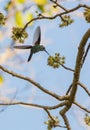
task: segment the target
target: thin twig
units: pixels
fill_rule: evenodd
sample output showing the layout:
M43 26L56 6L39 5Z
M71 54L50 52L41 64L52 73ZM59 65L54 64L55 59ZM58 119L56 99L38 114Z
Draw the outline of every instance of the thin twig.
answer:
M80 108L81 109L88 113L90 113L90 110L86 109L88 108L85 108L76 102L74 100L73 104L74 104Z
M89 44L83 57L82 62L82 66L84 63L86 58L90 48L90 42Z
M56 127L66 128L66 126L56 125Z
M34 104L23 102L9 102L7 103L0 103L1 106L6 106L17 105L21 105L33 107L41 108L42 109L47 108L48 110L48 107L47 106L37 105L39 104Z
M86 86L80 82L78 82L78 86L79 84L86 92L90 97L90 93Z
M90 93L86 86L79 81L78 84L79 85L84 89L89 96L90 96ZM72 84L71 84L68 89L66 93L67 96L70 91L72 87Z
M9 102L7 103L0 103L1 106L6 106L17 105L21 105L33 107L37 107L38 108L51 110L56 109L65 105L65 102L52 106L47 106L35 104L23 102Z
M35 18L34 18L28 22L26 23L21 32L22 33L27 27L30 23L34 21L43 19L47 19L51 20L54 19L59 16L59 17L66 14L73 12L79 9L79 8L83 8L82 7L90 9L90 7L84 4L79 4L79 5L73 8L63 12L55 15L51 17L44 16L42 15Z
M68 95L72 87L72 84L71 84L68 89L66 93L66 95Z
M66 65L60 64L64 69L74 72L74 70L70 68L65 66Z
M64 10L65 11L69 11L61 5L56 1L54 0L49 0L52 2L57 6Z
M47 109L43 109L47 112L49 118L53 121L54 128L55 127L67 128L65 127L67 126L63 126L55 124L56 121Z
M49 118L54 122L56 121L54 119L48 110L47 109L43 109L47 112Z

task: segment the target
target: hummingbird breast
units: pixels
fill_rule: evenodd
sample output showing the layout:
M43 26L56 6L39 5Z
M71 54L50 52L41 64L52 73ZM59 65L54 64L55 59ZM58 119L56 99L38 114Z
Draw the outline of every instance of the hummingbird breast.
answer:
M36 53L40 51L44 51L45 49L45 47L41 45L36 45L32 47L32 52L35 53Z

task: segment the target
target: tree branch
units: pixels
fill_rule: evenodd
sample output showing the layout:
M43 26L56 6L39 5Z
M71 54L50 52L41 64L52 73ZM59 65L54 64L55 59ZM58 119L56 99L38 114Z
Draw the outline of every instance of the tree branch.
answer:
M37 107L38 108L51 110L56 109L65 105L67 103L63 102L62 103L52 106L47 106L35 104L23 102L9 102L7 103L0 103L0 105L5 106L17 105L21 105L33 107Z
M48 115L49 118L54 122L56 121L54 119L48 110L46 109L44 109Z
M54 106L48 107L49 111L50 110L62 107L66 105L68 103L65 101L61 103Z
M85 108L76 102L74 100L73 104L74 104L80 108L81 109L88 113L90 113L90 110L86 109L88 108Z
M81 41L78 49L78 53L77 56L75 69L74 74L73 80L72 87L70 95L70 103L71 105L74 100L77 89L77 85L79 80L81 68L82 62L83 54L85 47L85 46L87 42L90 37L90 29L88 29L86 33L84 35Z
M28 22L26 24L23 28L21 32L22 33L27 27L30 23L34 21L43 19L47 19L51 20L54 19L59 16L60 17L63 15L73 12L79 9L79 8L83 8L82 7L90 9L90 6L88 6L84 4L79 4L79 5L73 8L68 10L64 9L65 11L61 13L55 15L51 17L44 16L41 14L39 14L39 16L35 18L34 18ZM59 6L59 5L58 4L58 6ZM60 8L61 8L61 7L60 6Z
M63 108L60 112L60 114L62 117L66 126L67 130L71 130L69 122L66 115L65 116L66 106L64 110Z
M77 85L79 80L81 68L83 55L84 49L87 42L90 37L90 29L88 29L86 33L84 35L80 43L78 50L78 54L77 55L75 68L73 80L72 85L72 90L70 86L70 88L71 92L70 90L69 101L68 99L67 104L60 112L60 113L62 116L66 125L67 129L70 130L70 127L68 123L69 123L65 115L65 113L69 110L72 105L75 98L75 97L77 90Z
M86 92L89 96L90 98L90 93L86 86L80 82L78 82L78 86L79 84Z
M55 93L52 92L48 90L41 86L41 85L30 78L24 76L16 73L7 69L0 65L0 69L9 74L16 77L24 80L29 82L30 83L31 83L41 90L42 91L47 94L60 101L61 100L62 101L63 100L67 100L68 98L68 96L64 95L66 96L60 96Z

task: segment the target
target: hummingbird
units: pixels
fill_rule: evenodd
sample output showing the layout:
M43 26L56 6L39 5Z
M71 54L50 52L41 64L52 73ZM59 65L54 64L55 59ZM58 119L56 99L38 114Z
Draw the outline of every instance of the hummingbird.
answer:
M49 56L49 53L48 53L43 45L40 45L41 37L41 31L40 26L38 26L35 31L33 38L33 46L31 45L15 46L14 47L14 48L19 49L30 49L30 53L27 61L29 62L31 59L33 55L34 54L40 51L45 51Z

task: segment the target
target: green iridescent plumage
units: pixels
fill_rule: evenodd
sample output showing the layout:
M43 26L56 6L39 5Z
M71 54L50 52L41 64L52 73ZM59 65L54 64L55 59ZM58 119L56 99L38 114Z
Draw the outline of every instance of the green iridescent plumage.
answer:
M34 53L36 53L40 51L44 51L45 49L46 48L42 45L36 45L32 47L31 51Z

